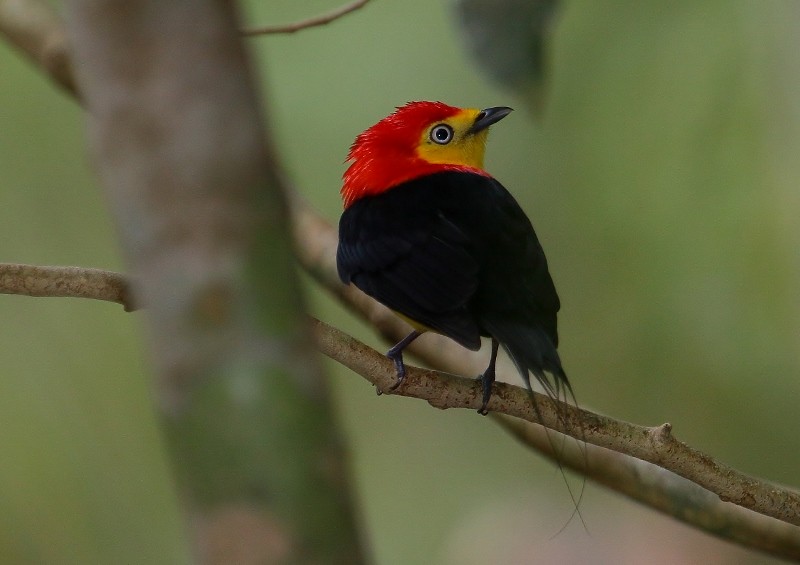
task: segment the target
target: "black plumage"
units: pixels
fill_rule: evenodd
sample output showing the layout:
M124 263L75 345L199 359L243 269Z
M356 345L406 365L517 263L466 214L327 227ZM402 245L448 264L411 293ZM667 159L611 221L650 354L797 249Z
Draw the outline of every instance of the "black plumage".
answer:
M441 172L406 182L377 195L365 196L352 203L344 212L340 220L337 262L339 276L345 284L352 283L384 305L421 325L451 338L469 349L479 350L481 335L493 338L492 360L482 378L484 386L484 412L491 393L497 342L505 348L530 389L529 372L533 373L551 396L556 396L569 385L558 355L557 314L560 304L543 251L529 220L511 194L498 182L490 177L468 172ZM402 380L402 349L413 339L413 335L392 350Z

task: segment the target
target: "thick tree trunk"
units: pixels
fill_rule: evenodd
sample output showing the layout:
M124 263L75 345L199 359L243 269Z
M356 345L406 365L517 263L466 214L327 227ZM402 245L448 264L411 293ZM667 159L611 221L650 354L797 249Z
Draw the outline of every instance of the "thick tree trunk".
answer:
M307 336L300 293L290 255L286 207L264 130L259 101L238 34L232 3L218 0L101 0L90 2L68 1L67 18L79 87L87 108L92 155L113 209L134 284L134 302L145 307L162 411L198 557L205 563L357 563L364 560L358 542L342 444L331 411L329 395Z

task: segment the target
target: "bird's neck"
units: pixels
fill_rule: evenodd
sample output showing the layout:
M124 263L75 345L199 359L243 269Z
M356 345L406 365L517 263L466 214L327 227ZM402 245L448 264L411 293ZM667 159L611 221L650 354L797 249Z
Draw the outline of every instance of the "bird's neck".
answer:
M487 176L486 172L479 168L459 163L432 163L418 157L389 158L367 157L362 157L351 164L343 175L343 185L341 191L344 207L348 208L354 202L364 197L377 195L399 186L409 181L443 172L464 172Z

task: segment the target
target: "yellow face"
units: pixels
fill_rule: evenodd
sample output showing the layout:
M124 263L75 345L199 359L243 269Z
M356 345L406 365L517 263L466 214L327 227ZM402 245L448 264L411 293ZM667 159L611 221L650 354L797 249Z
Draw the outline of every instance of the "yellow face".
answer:
M478 109L465 109L457 114L442 121L431 124L421 135L417 149L417 156L431 163L442 164L454 164L483 169L483 163L488 132L488 127L476 132L470 131L482 111Z

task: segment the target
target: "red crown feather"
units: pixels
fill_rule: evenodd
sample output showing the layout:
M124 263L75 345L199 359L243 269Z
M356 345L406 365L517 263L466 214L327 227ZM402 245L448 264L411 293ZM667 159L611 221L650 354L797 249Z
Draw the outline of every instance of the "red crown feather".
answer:
M458 114L462 110L440 102L415 101L399 107L391 114L357 136L351 147L346 161L352 162L343 175L343 185L341 191L345 208L362 197L381 193L402 183L426 175L448 170L473 170L468 167L450 164L434 164L420 158L416 151L423 133L429 126Z

